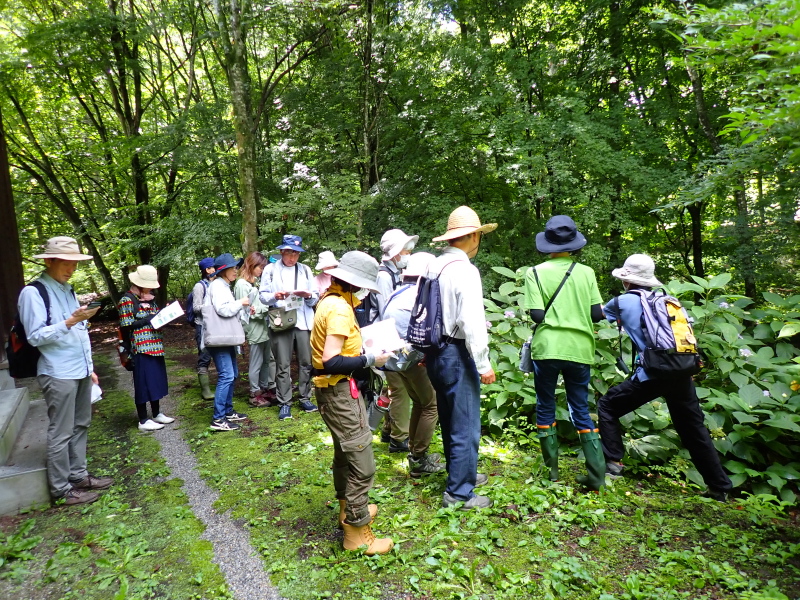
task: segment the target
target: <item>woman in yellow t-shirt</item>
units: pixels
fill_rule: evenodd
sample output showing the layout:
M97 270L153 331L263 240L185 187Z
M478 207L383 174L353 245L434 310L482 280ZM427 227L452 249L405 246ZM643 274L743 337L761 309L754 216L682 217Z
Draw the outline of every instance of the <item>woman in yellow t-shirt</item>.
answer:
M375 464L372 446L372 434L367 419L364 403L350 376L355 370L373 366L383 366L391 354L362 354L362 340L353 309L360 304L357 295L363 289L375 291L379 266L376 260L363 252L353 251L344 254L337 267L328 271L332 278L330 287L318 302L311 336L312 364L316 374L314 378L315 394L320 413L333 438L334 454L332 466L334 485L340 505L339 521L344 531L344 549L355 550L366 544L368 555L388 553L394 545L391 538L376 539L371 529L378 507L368 503L368 495L373 483Z

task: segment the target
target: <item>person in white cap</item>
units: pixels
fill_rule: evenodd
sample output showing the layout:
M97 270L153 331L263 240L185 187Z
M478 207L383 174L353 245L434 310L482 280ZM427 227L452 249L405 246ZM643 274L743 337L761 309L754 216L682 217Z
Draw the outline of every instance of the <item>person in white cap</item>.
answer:
M390 359L384 367L388 387L391 436L389 451L393 452L400 448L406 450L410 476L415 478L442 471L445 467L439 454L429 454L428 450L438 421L435 392L424 365L419 363L423 357L417 350L399 355L401 360ZM409 257L408 266L403 272L403 284L387 299L382 319L393 319L399 336L405 340L411 314L417 295L418 278L426 273L429 263L435 259L434 255L424 252L416 252Z
M319 254L317 265L316 265L315 269L320 272L315 278L316 287L319 295L321 297L329 287L331 282L330 270L338 266L338 261L335 257L332 251L324 251Z
M380 243L382 254L382 262L378 275L377 282L378 292L375 296L375 301L371 309L370 323L380 319L388 299L401 282L403 269L407 268L409 256L417 243L419 236L405 234L401 229L390 229L383 234Z
M164 425L172 423L174 419L163 414L160 409L160 400L169 394L162 333L151 326L150 322L160 309L151 291L160 287L157 269L150 265L141 265L128 275L131 285L129 291L122 296L117 306L119 314L120 327L129 343L130 351L133 357L133 370L134 398L139 422L138 427L140 431L152 431L162 429ZM152 419L147 418L147 402L151 405Z
M623 468L621 461L624 451L619 418L660 397L665 398L675 429L708 487L707 496L723 502L732 488L732 482L723 469L718 455L704 422L704 415L699 403L691 375L673 376L667 379L651 377L642 366L638 365L630 377L620 384L613 387L598 401L599 425L608 476L617 477L622 474ZM629 336L640 356L648 346L642 326L643 311L640 297L633 293L624 293L605 304L604 311L608 320L619 324ZM627 258L622 268L612 270L613 277L621 280L626 292L632 289L650 290L663 284L654 276L655 264L649 256L642 254L633 254Z
M91 395L92 383L98 383L94 372L87 320L96 314L100 307L80 306L73 289L68 282L81 261L91 260L93 256L81 254L77 241L72 237L61 236L48 239L44 253L33 256L45 261L45 270L37 280L23 288L18 301L19 314L30 344L41 352L37 367L37 381L42 389L47 407L49 422L47 440L47 473L50 492L54 499L61 499L68 505L87 503L97 500L99 496L94 490L106 489L112 485L114 479L107 477L96 477L88 473L86 455L88 429L91 421Z
M360 304L357 294L361 289L375 290L378 267L377 260L362 252L350 251L342 256L338 266L330 271L332 283L317 305L311 337L312 364L316 374L314 378L315 394L321 416L332 436L334 451L332 470L335 492L340 504L339 522L344 531L344 549L355 550L365 545L367 555L388 553L394 545L391 538L376 539L370 527L378 511L376 504L369 504L369 492L373 484L375 465L372 443L372 432L369 427L365 406L353 379L353 372L371 366L382 367L390 357L390 353L362 354L362 337L354 315L354 308Z
M490 507L493 503L488 497L475 494L474 488L487 482L487 475L477 473L478 452L480 436L480 385L493 383L496 378L489 359L488 337L481 279L478 269L469 262L479 251L482 234L496 230L497 223L482 224L477 214L470 207L462 206L450 213L446 233L432 241L447 241L449 245L429 267L428 276L439 276L443 330L449 341L443 349L427 353L426 362L428 374L436 392L438 410L448 474L442 505L446 507L461 503L464 510Z

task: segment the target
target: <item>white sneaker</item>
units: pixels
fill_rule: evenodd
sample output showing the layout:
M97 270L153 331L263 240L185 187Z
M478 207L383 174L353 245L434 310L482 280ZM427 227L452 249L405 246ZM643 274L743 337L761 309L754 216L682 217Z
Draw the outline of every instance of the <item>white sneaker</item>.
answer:
M164 425L156 422L153 420L148 419L145 423L139 423L138 427L140 431L153 431L163 429Z
M162 413L159 413L155 418L154 416L153 421L160 424L168 424L172 423L176 420L175 419L167 416Z

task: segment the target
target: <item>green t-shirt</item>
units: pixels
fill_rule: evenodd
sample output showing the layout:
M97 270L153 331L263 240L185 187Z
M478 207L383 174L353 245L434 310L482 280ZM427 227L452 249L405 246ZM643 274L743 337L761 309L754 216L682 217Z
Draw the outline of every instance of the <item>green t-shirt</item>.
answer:
M595 345L594 328L591 318L591 306L602 302L594 272L590 267L576 263L570 275L539 326L531 344L531 355L534 360L549 359L562 359L584 364L593 364L595 360ZM528 270L525 279L525 300L524 305L526 310L543 309L559 285L573 260L570 256L551 259ZM532 271L535 267L541 286L541 291Z

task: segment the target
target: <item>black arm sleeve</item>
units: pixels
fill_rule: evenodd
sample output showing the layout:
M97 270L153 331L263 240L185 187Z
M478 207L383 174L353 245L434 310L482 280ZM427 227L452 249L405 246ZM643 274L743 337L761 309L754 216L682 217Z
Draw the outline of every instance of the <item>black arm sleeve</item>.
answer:
M141 319L135 321L128 327L135 329L142 327L150 323L150 322L155 315L149 315Z
M355 357L346 357L341 355L337 355L324 362L322 371L326 374L350 374L354 371L367 366L367 357L363 355Z
M544 319L545 311L542 309L530 309L529 313L532 319L536 323L541 323Z
M591 320L595 323L600 321L604 319L604 314L600 304L595 304L591 306Z

